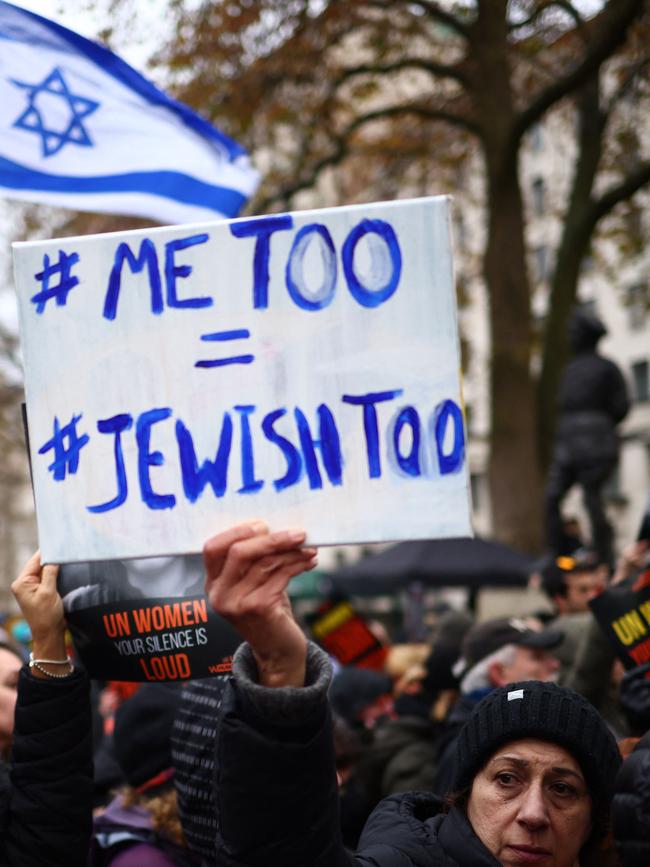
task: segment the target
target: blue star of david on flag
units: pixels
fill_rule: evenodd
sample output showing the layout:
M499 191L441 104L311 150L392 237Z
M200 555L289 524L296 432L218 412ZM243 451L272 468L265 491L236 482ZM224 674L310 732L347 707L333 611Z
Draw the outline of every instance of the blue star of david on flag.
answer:
M28 91L28 106L12 126L41 135L42 155L47 158L57 153L68 143L83 146L92 147L93 143L82 122L84 118L96 111L100 103L72 93L59 68L55 67L42 82L35 84L9 79L13 84ZM48 96L59 98L61 104L53 106ZM39 101L40 95L46 95L44 99Z
M187 106L170 97L107 48L30 11L0 0L0 196L80 210L139 216L169 224L196 222L237 216L257 187L260 179L244 147Z

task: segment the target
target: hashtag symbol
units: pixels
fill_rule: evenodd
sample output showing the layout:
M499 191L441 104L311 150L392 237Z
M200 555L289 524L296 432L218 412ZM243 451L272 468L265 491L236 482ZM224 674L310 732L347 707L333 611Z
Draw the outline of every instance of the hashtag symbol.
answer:
M79 464L79 454L81 450L89 441L89 436L85 434L79 436L76 426L83 415L79 414L73 416L71 421L62 428L57 417L54 418L54 436L39 449L39 454L44 454L50 450L54 450L54 461L47 467L53 474L54 480L59 481L65 479L67 473L76 474Z
M36 280L42 283L42 289L30 299L36 306L36 313L42 314L48 301L54 297L58 306L65 306L69 293L79 282L78 277L71 275L71 269L79 260L79 253L66 254L63 250L59 250L59 260L51 265L49 254L44 254L42 271L34 275ZM55 285L50 285L51 278L59 278Z

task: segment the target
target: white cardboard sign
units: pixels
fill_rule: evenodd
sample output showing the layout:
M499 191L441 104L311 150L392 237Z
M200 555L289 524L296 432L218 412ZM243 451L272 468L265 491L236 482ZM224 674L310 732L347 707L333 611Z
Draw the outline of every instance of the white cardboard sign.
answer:
M436 197L13 245L25 371L29 433L40 542L45 561L64 562L199 552L207 537L241 520L263 517L274 528L302 526L313 545L471 535L459 371L459 356L447 197Z

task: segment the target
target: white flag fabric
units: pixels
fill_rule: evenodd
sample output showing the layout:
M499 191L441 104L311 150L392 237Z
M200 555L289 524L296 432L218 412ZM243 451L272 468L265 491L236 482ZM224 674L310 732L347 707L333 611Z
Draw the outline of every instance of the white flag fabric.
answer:
M184 105L174 101L108 49L38 15L0 0L0 195L80 210L136 215L167 223L182 223L235 217L255 190L260 179L243 148Z

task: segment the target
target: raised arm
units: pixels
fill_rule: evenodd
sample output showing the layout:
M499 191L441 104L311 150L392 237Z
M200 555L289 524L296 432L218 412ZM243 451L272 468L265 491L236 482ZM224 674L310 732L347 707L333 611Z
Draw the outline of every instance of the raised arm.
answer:
M207 594L215 610L232 623L246 641L235 654L232 678L225 695L217 735L215 790L219 830L216 861L226 867L267 867L272 864L294 867L347 867L355 862L345 853L341 840L332 732L327 697L330 674L328 658L316 646L309 644L293 617L286 590L290 578L314 566L316 551L302 546L306 538L303 531L270 532L263 522L235 527L209 540L204 549Z
M233 625L250 647L257 665L260 685L271 687L304 686L307 649L306 638L294 619L286 589L290 579L316 565L316 549L303 546L306 535L303 530L290 530L271 533L263 522L241 525L211 538L203 548L206 571L206 592L213 608Z

